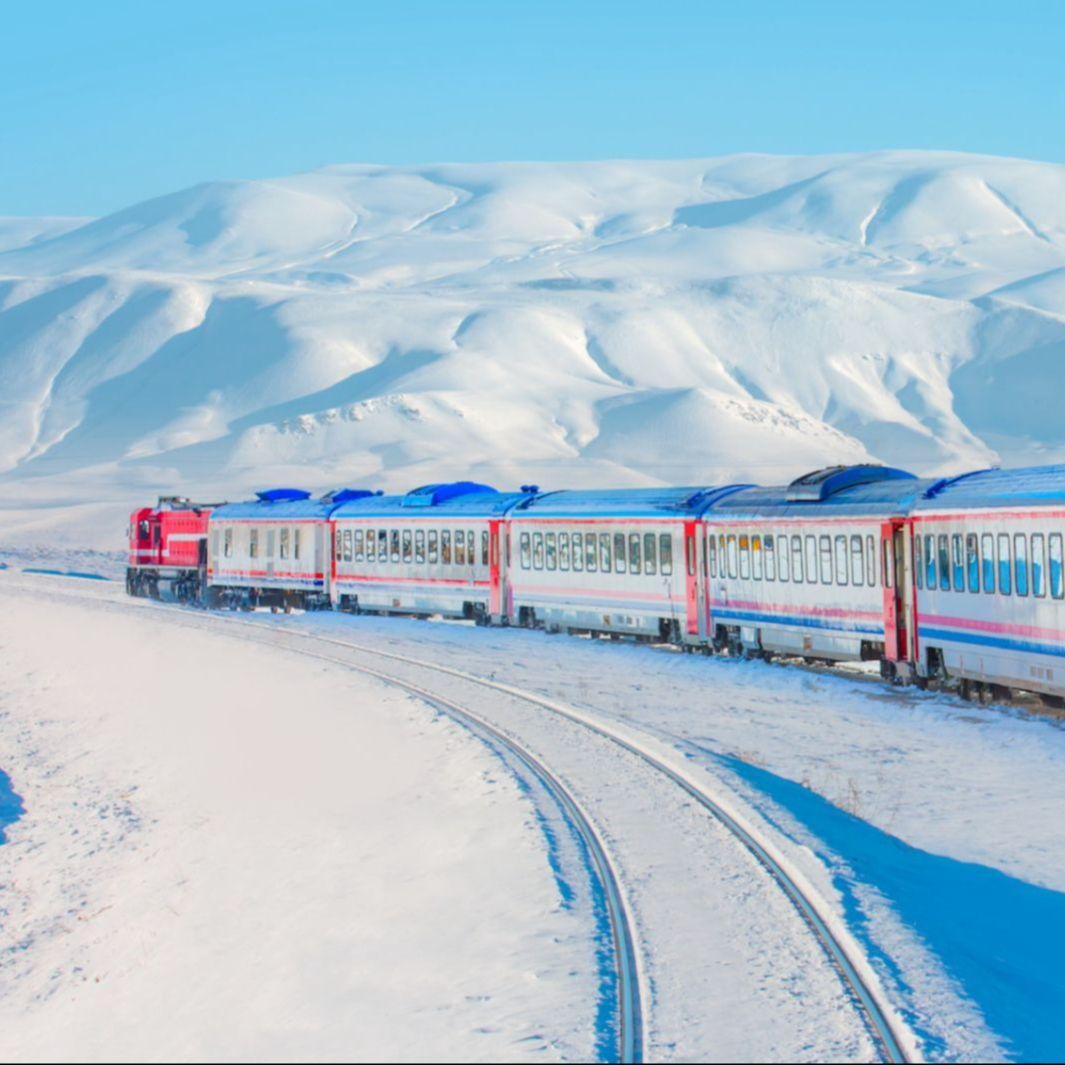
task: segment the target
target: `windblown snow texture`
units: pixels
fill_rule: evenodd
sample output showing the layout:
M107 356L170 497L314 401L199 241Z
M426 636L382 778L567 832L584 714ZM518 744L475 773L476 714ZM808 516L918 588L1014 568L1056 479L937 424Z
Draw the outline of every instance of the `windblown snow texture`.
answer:
M0 219L0 472L12 530L31 540L59 514L81 529L161 489L230 496L274 483L404 488L443 477L544 485L690 483L787 477L823 463L875 459L934 473L1004 462L1047 461L1065 455L1058 397L1065 347L1065 166L949 153L887 152L831 157L741 156L690 161L334 167L278 180L209 183L130 207L102 219Z

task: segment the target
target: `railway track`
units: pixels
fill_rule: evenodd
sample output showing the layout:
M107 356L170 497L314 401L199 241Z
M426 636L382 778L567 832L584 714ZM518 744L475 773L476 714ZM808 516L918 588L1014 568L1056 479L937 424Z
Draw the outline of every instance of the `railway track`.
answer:
M864 1024L881 1060L888 1062L920 1061L915 1042L890 1006L861 950L817 893L777 850L771 839L719 796L713 794L705 779L693 774L680 753L624 725L600 720L578 709L517 687L435 662L315 632L304 632L283 623L268 623L241 616L210 614L139 601L138 608L165 612L170 618L201 629L242 629L245 638L357 671L408 692L512 753L551 792L579 832L592 857L610 917L617 972L617 1060L642 1061L646 1031L634 926L610 859L592 822L585 816L567 787L529 750L512 735L496 727L468 706L434 689L425 677L396 676L402 670L461 681L557 715L610 743L669 781L728 831L779 888L819 944Z
M672 766L633 735L631 730L594 720L579 710L516 687L461 670L409 656L319 634L305 635L285 625L281 630L288 635L344 648L345 650L449 676L521 700L565 717L616 745L666 777L721 823L767 872L802 917L830 961L864 1020L884 1062L905 1063L920 1061L913 1042L882 995L877 982L857 946L842 933L820 899L791 871L772 843L683 768ZM277 634L279 626L233 617L234 624ZM387 681L397 682L390 674L353 666ZM430 698L435 698L423 689L409 687Z

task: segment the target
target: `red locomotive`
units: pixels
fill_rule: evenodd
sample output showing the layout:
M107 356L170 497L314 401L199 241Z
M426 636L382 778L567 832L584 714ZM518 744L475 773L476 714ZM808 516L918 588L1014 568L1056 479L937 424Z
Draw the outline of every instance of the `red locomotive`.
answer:
M213 504L195 504L184 497L159 497L157 508L144 507L131 513L129 531L129 556L126 579L127 592L134 596L171 599L184 601L202 598L206 588L208 522Z

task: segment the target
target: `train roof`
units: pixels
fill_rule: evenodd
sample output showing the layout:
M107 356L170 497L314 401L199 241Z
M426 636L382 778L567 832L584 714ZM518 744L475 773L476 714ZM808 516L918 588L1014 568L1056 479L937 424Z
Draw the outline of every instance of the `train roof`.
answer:
M935 484L933 480L917 478L906 470L864 463L863 465L830 467L807 474L784 486L746 488L714 502L709 509L710 516L792 517L819 512L824 506L834 515L887 514L908 512L924 490Z
M522 504L515 512L515 518L527 514L533 517L582 519L589 518L696 517L720 497L739 490L746 486L687 486L597 490L562 490L539 495Z
M342 503L333 510L332 517L336 520L366 518L409 518L456 517L468 518L501 516L517 505L533 497L538 490L535 486L526 486L519 492L500 492L490 486L468 481L424 485L403 495L382 495L355 501Z
M308 491L284 488L259 491L255 500L224 504L212 510L212 519L216 521L235 520L274 520L278 521L316 519L325 521L340 504L375 498L376 492L364 489L342 489L313 499Z
M932 483L918 501L915 509L919 511L963 508L985 508L1065 504L1065 465L1058 465L1009 469L994 468L970 472L956 477L941 479Z

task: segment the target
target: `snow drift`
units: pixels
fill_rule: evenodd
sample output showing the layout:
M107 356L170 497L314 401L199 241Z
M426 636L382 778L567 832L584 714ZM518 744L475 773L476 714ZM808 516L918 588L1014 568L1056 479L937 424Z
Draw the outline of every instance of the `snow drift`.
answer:
M1065 455L1056 388L1065 382L1065 166L951 153L888 152L801 158L743 156L691 161L335 167L279 180L209 183L95 219L0 219L0 461L7 541L38 538L64 514L71 534L163 490L231 498L275 480L315 489L354 483L393 489L449 477L555 486L778 479L829 462L875 459L931 473L1004 462L1049 461Z

